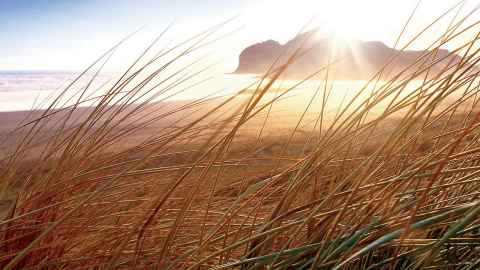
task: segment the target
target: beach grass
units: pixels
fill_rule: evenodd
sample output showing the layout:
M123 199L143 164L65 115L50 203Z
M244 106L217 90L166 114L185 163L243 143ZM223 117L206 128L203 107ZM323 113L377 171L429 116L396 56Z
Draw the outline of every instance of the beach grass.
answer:
M330 104L335 82L329 75L330 65L322 67L291 87L277 89L274 85L305 50L302 46L289 53L285 63L275 64L253 84L229 96L207 96L201 99L168 103L170 98L201 79L205 68L189 56L220 38L218 31L229 22L217 25L172 47L162 49L149 58L157 39L108 88L92 89L90 80L79 88L72 88L86 73L97 75L123 41L108 51L59 94L48 109L34 112L2 139L9 149L0 162L1 195L12 199L0 225L0 266L4 269L420 269L477 269L480 265L480 196L480 148L478 132L480 127L478 64L479 59L478 34L464 40L465 33L478 31L478 22L467 24L469 15L455 18L427 51L405 70L389 75L389 67L395 65L396 55L352 96L337 104ZM318 75L323 78L318 88L306 92L303 105L289 108L287 94ZM449 63L439 72L429 73L443 61L437 57L438 49L450 43L459 44L451 53L461 56L461 61ZM421 31L398 50L403 50L423 35ZM456 11L456 5L437 20ZM96 105L86 108L81 105L92 102ZM190 64L175 65L191 59Z

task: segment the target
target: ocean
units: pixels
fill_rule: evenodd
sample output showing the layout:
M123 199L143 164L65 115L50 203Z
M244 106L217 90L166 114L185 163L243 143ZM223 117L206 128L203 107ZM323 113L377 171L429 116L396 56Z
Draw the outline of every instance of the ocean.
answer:
M56 97L74 81L78 74L74 72L26 71L12 71L8 72L2 71L0 75L0 111L21 111L35 109L46 109ZM248 87L247 93L251 93L255 87L254 83L258 81L257 77L253 75L220 74L212 77L200 76L188 79L177 78L166 82L162 82L162 77L151 82L142 90L152 89L156 84L161 85L138 100L138 102L146 100L159 101L189 100L209 97L228 96ZM85 106L94 105L95 101L117 81L120 75L116 74L101 74L95 77L94 83L89 84L92 74L87 74L70 88L65 96L58 101L56 107L63 107L76 102L85 87L89 85L87 91L81 97L85 101L80 105ZM265 100L269 100L290 87L296 86L294 90L281 98L293 100L291 105L301 110L315 94L315 90L319 89L315 97L314 107L318 105L321 101L325 85L325 81L311 80L301 83L295 80L283 80L275 83ZM339 106L348 102L365 85L366 81L335 81L326 85L328 89L332 89L331 93L328 98L329 110L337 110ZM138 84L134 82L128 89ZM364 91L367 96L371 91ZM409 89L415 88L409 85Z

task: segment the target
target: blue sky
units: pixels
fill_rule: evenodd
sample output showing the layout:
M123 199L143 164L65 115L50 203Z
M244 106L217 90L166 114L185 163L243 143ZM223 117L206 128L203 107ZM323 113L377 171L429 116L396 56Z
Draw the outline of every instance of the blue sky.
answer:
M200 31L202 26L212 25L235 15L236 11L241 8L242 3L238 1L197 1L191 0L187 1L121 0L85 0L81 1L71 0L0 0L0 50L3 54L0 58L0 70L23 69L76 69L86 65L87 61L82 61L79 56L84 56L92 60L118 40L141 27L145 27L141 34L153 36L161 32L164 27L176 19L177 28L182 25L195 25L195 31ZM145 41L138 37L140 43ZM65 59L70 58L70 62Z
M321 27L325 24L340 26L341 30L359 39L368 40L380 40L391 45L402 25L418 0L395 1L390 0L242 0L72 0L0 0L0 70L78 70L83 68L118 40L140 27L146 26L132 41L130 53L136 52L167 25L175 19L176 23L172 31L178 37L187 37L217 23L236 15L241 16L228 26L230 30L242 26L242 30L220 44L222 49L218 56L226 62L226 69L232 68L241 49L252 43L268 39L274 39L284 42L291 38L312 16L316 16ZM413 33L456 2L456 0L424 0L417 16L413 22L411 29ZM420 49L423 44L416 44Z

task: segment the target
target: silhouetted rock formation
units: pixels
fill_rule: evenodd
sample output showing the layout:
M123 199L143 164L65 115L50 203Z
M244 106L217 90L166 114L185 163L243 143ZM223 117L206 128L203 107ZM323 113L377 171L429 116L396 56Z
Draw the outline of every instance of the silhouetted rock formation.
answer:
M284 74L283 78L302 78L327 65L329 59L336 62L331 69L331 74L337 79L349 79L353 80L368 79L382 68L394 55L398 54L394 61L388 65L386 74L395 75L402 70L415 63L415 60L423 56L422 60L415 64L413 68L409 68L407 73L411 74L437 61L430 70L431 75L436 74L449 64L458 63L461 59L458 55L450 54L448 50L441 49L434 53L430 51L401 51L393 49L378 41L364 41L340 42L326 38L308 38L309 31L296 37L283 45L276 41L270 40L252 45L244 49L239 56L239 65L234 73L245 73L264 74L275 61L275 68L284 63L294 50L301 47L301 55L287 70Z

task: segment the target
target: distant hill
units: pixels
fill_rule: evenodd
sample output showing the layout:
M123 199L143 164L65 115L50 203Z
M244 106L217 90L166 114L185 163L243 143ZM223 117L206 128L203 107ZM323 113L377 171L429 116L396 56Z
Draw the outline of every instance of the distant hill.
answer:
M239 65L234 73L240 74L244 73L263 74L281 54L276 66L279 66L285 62L287 58L296 48L301 47L303 51L302 56L299 58L288 68L283 77L292 78L302 78L314 72L327 64L330 56L332 60L338 60L331 70L332 75L337 79L360 80L368 79L383 67L388 62L392 55L399 54L395 61L388 65L389 73L392 75L414 63L419 57L432 51L399 51L389 47L383 43L378 41L354 41L347 43L336 42L332 39L324 38L306 39L308 33L299 35L283 45L276 41L270 40L252 45L244 49L239 56ZM429 73L433 75L438 72L448 64L458 63L461 59L459 55L450 54L449 50L439 49L433 59L433 53L428 59L437 61L445 57L446 59L434 65ZM416 63L416 68L408 70L412 72L418 69L421 65Z

